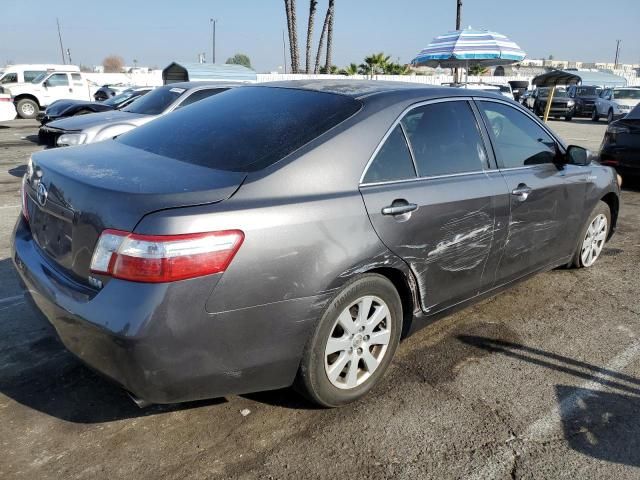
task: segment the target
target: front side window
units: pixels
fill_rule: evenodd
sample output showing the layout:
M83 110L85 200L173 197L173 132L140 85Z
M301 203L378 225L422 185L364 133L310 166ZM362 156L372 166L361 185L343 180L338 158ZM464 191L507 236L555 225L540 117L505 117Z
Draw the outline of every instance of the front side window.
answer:
M369 166L362 183L371 183L392 181L408 179L416 177L413 161L401 126L397 125L385 141L385 142Z
M52 74L47 80L47 85L51 87L62 86L68 86L69 84L67 76L67 74L60 73L58 74Z
M401 122L406 132L414 155L418 176L423 177L481 171L488 167L488 159L474 113L467 101L450 101L431 104L415 108L405 116Z
M7 73L7 74L3 76L0 80L0 84L15 83L19 82L18 81L17 73Z
M499 163L502 168L515 168L540 164L553 163L557 153L557 147L553 138L539 125L525 114L510 106L501 103L481 101L478 104L486 117L494 145L494 149Z

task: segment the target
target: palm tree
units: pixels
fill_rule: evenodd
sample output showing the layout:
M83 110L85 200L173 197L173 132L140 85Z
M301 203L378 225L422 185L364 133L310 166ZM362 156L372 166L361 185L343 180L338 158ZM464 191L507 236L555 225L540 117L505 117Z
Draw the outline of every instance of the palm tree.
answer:
M318 73L320 66L320 60L325 38L328 28L330 20L330 11L328 8L326 13L322 31L318 47L316 58L314 69L314 73Z
M387 56L382 52L370 55L364 58L364 63L366 64L367 72L372 77L384 71L385 67L389 62L390 56Z
M297 21L295 0L284 0L287 19L287 25L289 36L291 63L291 69L292 73L298 73L299 69L299 53L297 37Z
M307 34L306 51L306 73L309 75L311 66L311 51L312 39L314 24L314 18L317 7L318 0L310 0L309 7L309 14Z
M474 76L481 76L487 74L489 70L486 66L477 65L470 67L468 70L468 74Z
M330 66L332 65L333 27L334 22L335 6L335 0L329 0L328 8L328 12L329 22L327 30L327 45L325 67L326 71L330 70Z
M350 63L350 65L339 72L340 74L350 76L360 73L358 65L354 63Z

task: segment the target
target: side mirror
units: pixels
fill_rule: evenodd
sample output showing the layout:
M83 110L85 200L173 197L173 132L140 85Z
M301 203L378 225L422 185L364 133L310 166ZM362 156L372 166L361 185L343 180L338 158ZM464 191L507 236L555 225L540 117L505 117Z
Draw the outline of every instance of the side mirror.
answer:
M590 164L592 160L593 155L590 151L582 147L574 145L572 145L567 148L566 156L569 164L581 166L585 166Z
M43 88L47 89L49 86L48 79L46 82L45 80L42 84Z

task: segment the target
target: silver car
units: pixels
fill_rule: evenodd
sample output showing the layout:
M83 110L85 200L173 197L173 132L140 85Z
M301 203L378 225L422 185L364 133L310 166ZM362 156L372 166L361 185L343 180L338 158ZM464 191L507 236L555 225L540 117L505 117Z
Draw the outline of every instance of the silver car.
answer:
M41 128L39 132L40 142L50 147L70 146L93 143L112 138L147 123L152 120L180 108L216 94L238 85L233 83L225 82L185 82L175 83L158 88L121 110L96 113L68 118L51 122Z

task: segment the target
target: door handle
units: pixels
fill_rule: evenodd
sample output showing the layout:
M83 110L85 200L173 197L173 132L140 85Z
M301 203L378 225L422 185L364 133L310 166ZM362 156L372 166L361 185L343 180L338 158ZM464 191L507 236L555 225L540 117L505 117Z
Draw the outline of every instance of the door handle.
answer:
M392 205L382 208L381 213L384 215L400 215L408 213L417 210L418 206L417 204L409 203L405 200L394 200Z
M519 201L523 202L524 201L526 200L532 191L532 188L523 183L520 183L516 188L511 191L512 195L517 197Z

